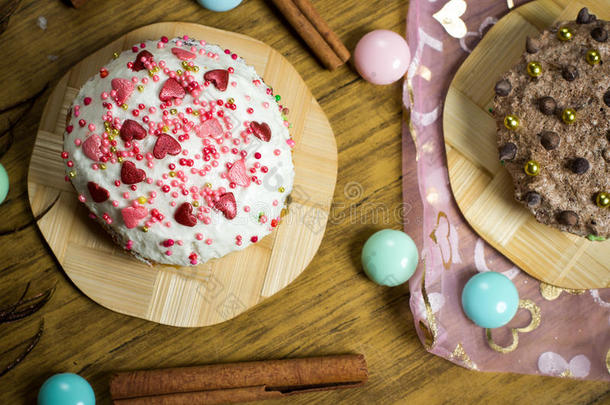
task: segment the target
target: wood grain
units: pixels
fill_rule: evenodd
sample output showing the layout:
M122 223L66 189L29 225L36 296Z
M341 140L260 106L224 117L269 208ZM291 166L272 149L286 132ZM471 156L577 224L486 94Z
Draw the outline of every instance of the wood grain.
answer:
M48 207L55 195L60 194L59 200L38 225L49 246L66 273L85 295L104 306L118 312L169 325L187 327L206 326L231 319L279 291L295 279L311 261L320 244L325 230L337 176L337 152L335 138L327 118L301 78L287 60L267 45L249 37L196 24L169 22L149 25L128 33L79 62L63 76L47 101L33 149L28 178L29 199L35 216ZM139 262L115 245L100 227L91 226L86 210L74 203L76 193L70 184L64 181L65 172L60 155L62 150L65 116L78 89L103 66L113 53L129 49L133 44L163 36L187 35L234 50L256 69L290 109L290 118L294 124L291 133L296 145L292 152L296 171L291 203L278 229L257 244L219 259L192 267L148 266Z
M525 37L536 36L553 21L573 19L584 5L601 19L610 19L610 2L582 0L578 2L539 0L519 7L498 21L485 36L457 72L450 86L445 102L443 123L450 180L453 192L460 209L471 226L489 243L530 275L549 284L576 289L610 287L610 241L595 242L540 224L526 208L514 200L512 179L497 159L496 126L489 109L492 105L494 93L493 88L501 73L509 70L524 52Z
M77 11L58 1L24 0L2 37L1 75L12 80L3 80L0 89L0 110L37 93L51 80L53 85L76 63L134 28L161 21L195 22L248 35L266 43L285 56L300 74L328 117L336 137L339 154L338 180L326 233L316 256L304 272L289 286L255 308L227 322L204 328L176 328L122 315L98 305L81 293L61 270L36 226L0 238L0 307L16 300L29 279L32 293L41 291L49 284L58 283L54 297L37 315L15 324L0 324L0 361L9 363L16 351L11 349L35 334L42 316L46 327L40 343L20 365L0 379L0 404L32 404L43 381L55 372L77 372L92 383L99 404L109 404L108 380L113 371L345 353L364 353L371 376L363 388L290 397L290 404L510 404L602 404L610 402L608 383L523 375L471 372L426 352L418 340L408 305L408 289L376 287L363 275L359 260L361 245L375 231L382 228L402 229L403 219L414 225L422 218L414 164L415 152L411 147L405 160L410 163L406 175L412 186L405 194L405 217L394 214L402 204L401 139L401 83L378 87L365 82L347 65L329 73L321 66L275 10L262 0L248 0L231 12L213 14L190 0L160 2L136 1L89 1ZM404 33L407 2L400 0L346 1L311 0L350 50L365 32L382 28ZM26 180L29 161L45 101L50 96L47 90L14 128L15 142L7 154L0 158L12 181L7 201L0 206L0 231L27 223L31 219ZM25 106L1 115L0 130L22 113ZM42 14L48 21L47 31L38 30L34 21ZM414 239L420 243L424 236L413 232ZM262 404L283 404L287 401L267 401ZM49 62L48 55L59 57Z

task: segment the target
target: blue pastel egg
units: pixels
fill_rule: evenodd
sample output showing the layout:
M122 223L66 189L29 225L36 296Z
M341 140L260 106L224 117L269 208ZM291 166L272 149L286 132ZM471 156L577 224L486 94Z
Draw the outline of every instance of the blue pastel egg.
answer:
M4 201L8 193L9 189L9 180L8 175L4 167L0 163L0 204Z
M38 396L38 405L95 405L95 395L93 390L88 381L76 374L70 373L63 373L54 375L45 381L41 387Z
M418 253L417 248L413 240L406 233L396 230L387 229L376 232L366 242L362 250L361 260L365 272L370 279L378 284L388 286L396 286L404 283L413 275L418 263Z
M496 328L506 325L514 316L518 310L519 300L518 292L515 286L511 280L503 274L491 271L475 274L466 284L462 292L462 306L466 316L479 326L486 328Z
M217 12L224 12L232 9L238 6L243 0L198 0L199 4L205 8Z

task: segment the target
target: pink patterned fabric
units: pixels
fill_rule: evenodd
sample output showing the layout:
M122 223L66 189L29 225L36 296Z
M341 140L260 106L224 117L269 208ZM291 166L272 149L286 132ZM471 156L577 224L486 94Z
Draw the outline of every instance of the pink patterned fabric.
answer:
M442 120L443 102L452 77L484 33L507 12L510 1L486 0L468 0L466 12L461 16L469 31L465 38L459 39L449 36L443 26L431 16L441 9L448 1L412 0L409 7L407 36L413 57L404 86L404 105L410 113L411 129L405 124L403 132L403 200L413 208L405 221L405 231L414 237L420 248L421 263L410 282L410 305L420 340L430 352L463 366L484 371L505 371L610 381L610 289L579 291L569 291L542 284L523 272L482 240L467 224L454 200L449 183L443 139ZM519 290L520 298L531 301L530 310L520 309L515 318L505 327L493 331L493 342L506 348L513 340L511 328L520 328L531 324L531 318L538 318L539 324L535 329L517 332L518 342L514 350L503 353L493 349L487 340L485 330L475 325L465 317L461 307L461 292L466 281L477 272L499 271L510 277ZM416 171L420 197L413 195ZM426 68L432 73L427 78ZM516 7L524 1L515 1Z

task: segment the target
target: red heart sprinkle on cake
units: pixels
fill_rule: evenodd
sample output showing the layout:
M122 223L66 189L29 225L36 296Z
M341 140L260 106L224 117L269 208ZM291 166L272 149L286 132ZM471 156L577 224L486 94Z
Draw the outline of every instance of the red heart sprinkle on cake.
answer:
M236 217L237 212L236 205L236 201L234 196L232 192L228 192L219 196L218 200L214 206L217 210L221 211L227 219L231 220Z
M220 124L216 118L212 118L205 121L200 125L195 127L195 131L196 130L199 137L205 137L210 136L216 138L223 134L223 130Z
M109 191L95 183L96 182L88 182L87 185L90 194L94 202L99 203L106 201L109 197Z
M250 185L251 180L247 173L245 163L243 159L240 159L232 164L232 165L228 172L228 178L237 185L246 187Z
M268 124L266 123L259 123L255 121L254 121L250 123L250 128L252 129L254 136L265 142L269 142L271 138L271 130Z
M208 81L214 84L215 87L220 91L226 91L229 79L229 71L222 69L217 69L209 71L204 74L204 80Z
M173 78L168 78L164 84L161 90L159 95L159 99L164 102L172 100L174 98L178 98L183 99L186 93L185 90L181 84L177 80Z
M136 206L138 207L128 206L130 207L122 208L121 212L125 225L128 229L134 228L138 225L140 221L148 215L148 209L143 206Z
M146 174L144 170L137 168L133 162L129 161L125 161L121 168L121 180L126 184L135 184L141 182L146 178Z
M175 47L171 49L171 51L175 56L181 60L188 60L193 59L197 56L194 53Z
M197 222L197 218L192 214L193 208L191 204L186 201L179 206L174 215L174 219L180 224L186 226L191 227L195 226Z
M142 62L143 57L146 61L150 62L150 59L153 58L153 54L146 50L143 50L137 54L135 61L133 63L132 70L137 72L142 70L146 68L143 61Z
M115 99L118 104L123 104L129 97L133 93L134 89L134 84L129 80L120 78L112 79L111 84L112 88L116 91L116 97Z
M101 139L98 135L90 135L82 144L82 149L84 154L90 159L94 161L99 161L103 154L100 149L102 144Z
M123 122L120 131L120 137L126 142L130 141L135 138L135 139L140 140L146 137L147 133L144 127L143 128L140 124L133 120L128 119Z
M153 154L155 158L159 159L163 159L167 154L174 155L174 156L180 153L182 149L180 143L175 139L169 135L165 134L158 135L158 137L153 150Z

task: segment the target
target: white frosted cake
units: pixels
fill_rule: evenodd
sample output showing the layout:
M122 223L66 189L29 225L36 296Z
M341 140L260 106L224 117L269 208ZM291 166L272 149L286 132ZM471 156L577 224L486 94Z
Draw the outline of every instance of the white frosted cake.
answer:
M117 243L143 261L176 265L195 265L246 247L260 240L278 225L293 185L294 169L291 150L294 145L279 100L252 67L230 50L185 37L172 40L163 37L158 41L147 41L117 55L81 88L68 113L62 157L66 166L66 179L72 182L79 198Z

